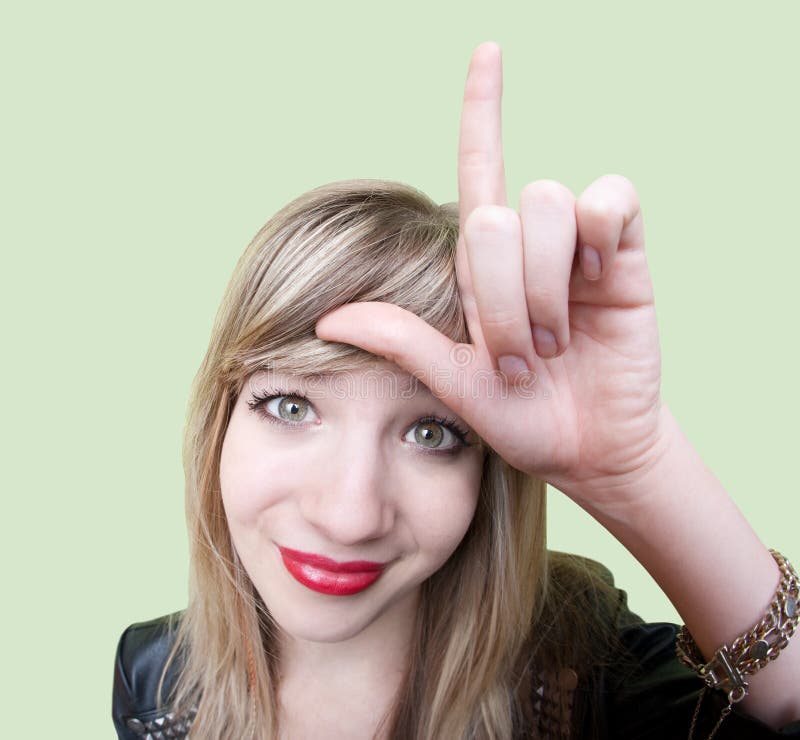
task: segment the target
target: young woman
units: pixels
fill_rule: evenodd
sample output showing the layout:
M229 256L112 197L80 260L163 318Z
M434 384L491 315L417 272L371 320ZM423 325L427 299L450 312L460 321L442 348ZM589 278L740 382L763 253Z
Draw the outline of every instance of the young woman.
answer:
M191 555L191 595L186 611L128 628L117 653L113 716L119 737L266 738L800 738L800 640L793 641L798 584L792 567L762 544L684 436L660 395L660 356L652 287L645 257L641 211L632 184L613 174L596 180L577 200L559 183L538 180L522 190L519 213L506 206L500 127L501 67L499 47L487 42L474 51L466 84L459 150L459 205L438 206L409 185L373 180L347 181L317 188L282 208L255 237L234 271L194 386L184 448ZM545 549L545 483L570 496L609 529L653 575L687 623L684 632L669 624L646 625L628 610L608 571L596 563Z

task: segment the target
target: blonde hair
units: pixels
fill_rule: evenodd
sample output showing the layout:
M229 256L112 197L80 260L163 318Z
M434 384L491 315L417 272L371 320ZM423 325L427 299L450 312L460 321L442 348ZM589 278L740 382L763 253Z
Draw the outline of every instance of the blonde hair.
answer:
M459 225L456 204L438 205L409 185L379 180L350 180L318 187L284 206L256 235L237 264L215 321L209 347L194 381L188 411L184 443L187 518L191 551L189 604L180 621L170 662L179 657L180 673L171 702L176 711L198 707L191 734L195 740L274 738L278 733L276 627L239 560L231 542L220 493L219 457L232 408L247 377L256 370L277 369L299 375L357 368L377 358L353 346L316 339L314 323L326 311L352 301L387 301L408 309L457 342L469 342L453 266ZM558 663L563 641L554 625L560 620L545 617L548 589L552 590L545 539L545 484L510 467L491 449L485 459L477 510L467 534L446 564L424 583L406 679L381 730L393 738L510 738L529 718L531 656L547 656L547 664ZM548 623L550 627L538 632L532 627Z

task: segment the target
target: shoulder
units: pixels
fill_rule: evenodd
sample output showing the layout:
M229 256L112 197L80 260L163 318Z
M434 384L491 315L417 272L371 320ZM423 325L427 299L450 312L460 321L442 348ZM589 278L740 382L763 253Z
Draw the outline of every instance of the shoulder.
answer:
M643 620L628 610L627 593L617 587L612 572L602 563L586 557L560 551L548 551L547 570L543 616L563 622L566 615L572 614L581 622L591 622L595 629L614 630L624 624L639 623Z
M548 551L542 597L532 625L529 649L537 664L557 670L570 668L587 679L599 668L615 661L619 626L642 621L639 617L628 610L626 593L615 586L613 574L606 566L592 559L564 552Z
M591 590L615 588L615 581L612 571L604 564L585 556L559 551L547 550L548 564L548 575L551 580L562 581L567 581L572 585L585 590Z
M169 720L160 706L160 697L169 697L179 670L178 661L172 661L165 676L162 691L159 695L159 684L170 654L175 643L175 637L184 612L178 612L147 621L133 624L124 630L118 642L115 661L112 713L119 738L133 738L143 735L136 730L145 730L145 724L163 717L161 725Z
M118 642L115 669L115 683L119 682L120 686L140 708L154 708L156 701L156 689L169 654L174 643L174 637L184 612L178 612L144 622L132 624L124 630Z
M550 552L548 556L547 608L544 615L551 619L556 645L573 661L572 666L592 666L591 681L581 683L582 691L586 691L580 717L581 737L622 737L632 740L656 740L687 736L704 682L677 659L675 648L678 625L668 622L646 622L628 608L626 592L616 587L611 570L594 560L566 553ZM800 738L800 722L776 732L735 707L730 717L721 725L717 737L741 740L793 737ZM727 703L722 692L710 692L703 702L697 721L698 736L708 737Z

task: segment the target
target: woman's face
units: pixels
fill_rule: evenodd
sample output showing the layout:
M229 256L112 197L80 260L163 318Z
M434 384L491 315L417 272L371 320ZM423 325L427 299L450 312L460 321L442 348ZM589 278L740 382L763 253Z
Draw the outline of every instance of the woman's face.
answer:
M278 625L294 638L333 643L355 636L381 616L415 604L420 584L445 563L468 530L477 504L483 459L477 436L423 385L393 364L381 361L366 369L306 379L279 373L257 372L246 381L234 408L221 452L221 491L233 543L247 572Z

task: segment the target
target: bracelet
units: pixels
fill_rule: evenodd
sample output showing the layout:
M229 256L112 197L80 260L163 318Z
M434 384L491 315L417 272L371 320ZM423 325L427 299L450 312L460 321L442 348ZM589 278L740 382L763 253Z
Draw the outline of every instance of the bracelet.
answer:
M789 561L775 550L769 550L780 569L781 579L772 601L764 617L749 630L730 643L720 647L707 663L685 625L679 630L676 645L677 656L682 663L696 672L706 685L699 698L690 732L691 739L705 688L715 688L726 692L729 704L709 738L713 736L724 718L731 712L732 705L742 700L747 695L748 684L744 677L753 675L771 661L776 659L796 630L799 619L798 604L800 597L800 579Z

